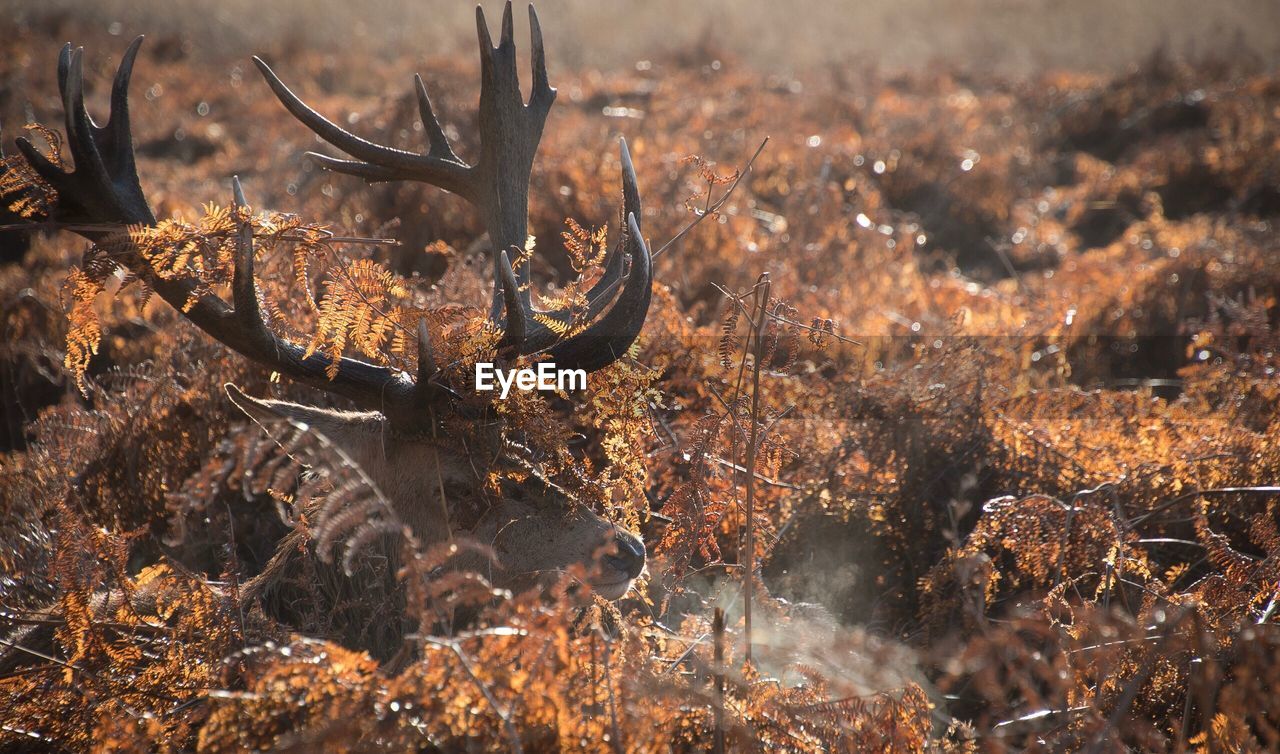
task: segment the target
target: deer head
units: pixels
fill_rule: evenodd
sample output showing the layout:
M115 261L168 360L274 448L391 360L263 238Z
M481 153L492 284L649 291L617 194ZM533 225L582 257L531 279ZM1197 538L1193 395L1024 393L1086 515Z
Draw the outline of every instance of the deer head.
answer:
M194 280L158 277L139 255L125 256L129 266L192 323L231 349L292 379L352 400L365 411L345 412L251 398L230 387L231 400L254 419L281 417L311 426L358 463L417 537L431 542L450 535L443 501L478 512L453 530L493 546L499 561L487 568L495 583L518 588L576 563L586 564L592 585L607 599L621 598L644 566L644 543L546 481L508 487L496 500L482 496L476 467L487 462L430 441L435 419L458 394L440 381L425 321L418 324L418 372L414 375L344 356L333 369L329 358L273 332L261 317L251 233L246 226L240 237L229 303L213 293L196 294ZM495 285L489 315L503 333L498 346L500 356L543 358L565 369L599 370L624 354L641 329L651 300L651 259L640 229L640 196L625 140L621 145L624 224L601 279L588 291L586 312L535 311L530 301L528 260L511 264L526 244L529 175L546 118L556 93L548 82L541 30L533 6L529 7L532 47L532 94L525 103L517 76L511 2L506 3L498 46L493 46L482 9L476 8L482 78L479 108L480 157L470 165L455 154L434 114L422 78L415 77L417 99L428 142L426 153L412 153L366 141L321 116L296 97L260 58L253 59L275 95L298 120L353 160L308 153L321 167L372 181L419 181L464 197L482 217L491 241ZM74 172L51 163L24 138L17 141L25 160L57 191L56 220L88 226L76 232L96 242L108 234L100 226L156 224L137 177L130 132L127 91L141 36L127 48L113 84L110 121L100 128L87 113L83 100L82 49L63 48L57 70ZM236 205L246 204L238 180L232 180Z

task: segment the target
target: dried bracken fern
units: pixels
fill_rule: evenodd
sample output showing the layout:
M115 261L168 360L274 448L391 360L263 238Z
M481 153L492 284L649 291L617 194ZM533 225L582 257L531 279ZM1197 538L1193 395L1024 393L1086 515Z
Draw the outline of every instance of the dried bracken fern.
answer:
M165 91L148 105L213 150L204 160L167 160L164 138L145 161L169 220L152 229L117 228L73 265L65 237L33 237L22 263L0 266L0 381L7 432L0 478L0 749L703 751L708 750L852 751L1025 750L1259 751L1278 749L1276 688L1280 686L1280 490L1280 345L1277 341L1275 74L1153 62L1125 76L1048 73L1025 85L936 71L892 78L841 68L793 87L724 61L719 71L659 57L648 72L576 80L583 102L648 99L635 162L649 196L686 197L694 218L650 202L644 226L656 238L672 237L699 214L709 218L660 256L651 317L632 355L593 375L585 395L475 399L467 408L504 426L499 439L480 438L473 414L441 416L437 442L519 459L508 471L479 470L484 493L547 481L646 537L650 567L639 587L619 603L581 602L572 572L544 592L509 594L460 564L494 557L484 542L412 542L355 465L311 431L282 420L264 431L225 401L223 384L298 402L315 394L231 357L146 298L156 279L196 280L198 295L228 296L237 227L252 228L260 306L271 330L324 355L349 355L414 374L418 322L426 322L444 385L466 386L475 360L497 360L501 333L478 308L446 303L487 298L489 258L467 251L482 230L447 197L318 177L274 156L297 131L235 86L241 62L199 68L180 57L148 61ZM562 219L600 216L590 197L608 194L591 108L566 108L544 140L529 221L550 259L565 251L568 278L541 303L583 310L608 231ZM49 188L11 157L0 171L5 221L56 225ZM300 215L196 204L248 163L259 195ZM38 33L12 36L0 72L54 92L52 73L22 62L49 46ZM359 125L391 144L419 104L412 95ZM748 528L754 533L753 661L746 663L742 594ZM740 130L778 135L749 172L714 167L742 156ZM328 227L402 238L401 250L343 242ZM471 68L443 66L442 97L469 90ZM296 67L326 78L334 68L311 52L293 51ZM756 309L757 274L768 270L773 288ZM60 165L59 136L35 127ZM368 101L324 103L364 115ZM566 336L583 323L539 321ZM37 100L33 115L51 123L56 113Z

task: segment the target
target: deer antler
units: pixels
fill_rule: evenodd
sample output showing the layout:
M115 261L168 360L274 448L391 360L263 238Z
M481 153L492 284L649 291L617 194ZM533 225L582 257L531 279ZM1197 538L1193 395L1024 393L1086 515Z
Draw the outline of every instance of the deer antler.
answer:
M155 219L139 186L131 140L127 95L133 65L143 39L141 35L131 43L123 57L113 84L111 99L111 114L106 126L100 128L88 114L84 104L82 62L84 49L65 45L59 56L57 77L63 102L68 145L76 167L74 172L68 173L49 161L24 138L17 139L17 146L31 167L54 188L60 198L58 208L67 221L124 222L128 224L155 224Z
M492 242L495 283L491 312L496 321L505 314L502 348L519 356L544 352L560 366L594 371L619 358L633 342L647 314L652 278L650 256L639 229L641 214L639 190L625 140L620 144L623 169L624 223L617 248L607 262L604 276L589 292L585 321L592 322L583 331L564 340L543 322L556 321L561 331L575 325L575 317L567 311L534 311L529 291L529 266L526 259L513 269L512 254L524 249L527 239L528 189L533 161L556 90L549 85L541 28L532 4L529 8L532 48L532 90L527 104L522 97L517 73L511 1L504 8L499 45L493 46L483 9L477 7L476 17L481 63L481 90L479 106L480 157L473 166L457 157L437 119L421 76L414 76L420 115L429 144L426 154L417 154L374 143L352 134L313 110L294 94L259 57L253 60L271 88L291 114L327 142L357 159L343 160L308 151L307 155L325 169L361 177L369 182L411 180L434 185L463 197L479 211ZM622 290L608 313L599 317L620 285ZM632 270L624 275L624 254L630 257Z
M187 307L197 283L190 278L165 278L154 275L146 261L135 255L123 261L145 278L156 293L205 332L232 349L287 376L352 399L365 406L386 410L415 408L444 389L425 380L416 384L404 375L388 368L344 357L333 381L324 372L330 359L317 353L305 358L306 348L272 333L260 316L253 275L253 247L251 235L242 231L233 276L233 309L214 294L205 294ZM127 93L132 68L144 37L139 37L128 47L116 75L111 98L111 115L106 127L98 127L85 109L83 89L83 49L66 45L59 56L58 79L64 105L68 146L76 166L72 172L50 162L23 137L16 144L29 165L56 190L58 197L54 210L60 221L92 225L155 225L155 219L138 181L130 132ZM88 240L99 242L119 231L79 230ZM233 181L237 206L245 203L238 180ZM420 352L429 354L430 346L420 343Z
M312 154L324 167L374 180L419 180L459 193L479 209L494 241L495 286L494 315L504 312L502 350L518 355L545 354L563 368L597 370L621 357L640 331L649 305L652 279L651 258L639 227L641 208L634 170L625 142L621 144L625 225L600 281L589 290L585 330L563 340L543 321L555 321L567 328L577 324L569 311L539 312L532 308L527 287L527 263L513 271L508 249L522 249L526 239L528 182L534 154L555 91L548 86L540 30L532 7L534 88L528 105L521 102L512 37L511 5L507 3L499 47L492 47L482 12L476 10L482 54L481 130L483 155L474 167L461 161L454 153L434 116L421 79L417 79L419 102L430 145L427 155L418 155L367 142L324 119L291 94L262 61L254 59L275 92L290 111L323 138L361 160L355 163ZM191 300L198 284L191 278L159 278L136 252L124 259L163 299L224 345L282 374L381 411L407 425L429 402L456 394L432 379L437 369L424 322L418 328L419 368L415 379L395 370L348 357L340 357L334 377L329 357L274 334L262 319L255 286L252 235L246 226L240 232L232 282L233 307L211 292ZM56 215L68 223L95 225L154 225L156 221L139 183L129 127L127 91L134 62L143 38L138 36L125 53L114 81L108 125L99 127L85 110L83 88L83 48L64 47L59 57L58 78L65 110L67 141L76 168L71 172L49 161L25 139L16 140L25 160L57 191ZM115 231L86 229L76 231L96 243ZM238 179L232 179L235 205L246 204ZM605 313L611 295L621 286L612 307ZM630 271L624 274L625 256L631 259Z

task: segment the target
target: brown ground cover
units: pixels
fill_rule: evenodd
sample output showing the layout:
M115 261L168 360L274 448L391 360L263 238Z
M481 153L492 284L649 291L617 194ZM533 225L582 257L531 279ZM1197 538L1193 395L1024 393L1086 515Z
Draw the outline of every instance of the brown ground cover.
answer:
M67 233L0 235L0 628L55 626L49 657L30 657L0 674L0 750L193 750L709 750L719 709L731 751L761 740L772 750L1273 750L1279 746L1280 597L1280 337L1280 77L1241 63L1188 65L1158 56L1127 74L1044 73L1016 81L933 68L895 76L838 65L796 78L763 74L706 46L627 69L552 71L559 94L534 171L530 210L539 290L567 284L586 237L565 222L617 226L617 136L627 137L645 196L644 230L659 247L723 192L766 135L771 139L726 204L658 258L653 310L632 358L595 375L584 399L520 398L504 408L512 435L585 483L649 543L649 576L623 601L580 608L554 594L482 595L431 576L447 555L403 548L402 570L353 595L335 573L300 573L271 605L238 600L236 587L266 563L288 529L279 512L299 480L279 475L279 449L227 402L222 385L305 402L318 397L220 348L160 301L85 261L87 243ZM318 171L299 156L316 146L242 58L193 61L182 37L161 35L144 46L131 99L140 173L158 216L199 224L230 203L229 176L239 174L255 210L287 212L351 236L396 237L399 247L352 244L341 253L379 265L367 284L391 306L434 311L452 323L478 322L484 312L452 306L486 301L479 223L458 199L419 185L372 185ZM380 141L418 148L410 73L422 71L460 154L473 152L476 63L470 56L352 63L340 51L303 48L264 53L312 105ZM7 155L25 122L62 127L54 64L62 38L85 44L91 111L106 113L107 85L126 40L64 18L6 37L0 63L0 113ZM300 255L282 241L259 269L275 326L328 349L350 334L349 352L412 369L412 347L353 332L354 298L332 319L307 303L334 289L334 258ZM756 544L752 663L745 662L741 587L748 527ZM751 355L754 292L767 271L772 292L760 363ZM747 443L758 427L752 521L745 514ZM721 692L713 652L727 653Z

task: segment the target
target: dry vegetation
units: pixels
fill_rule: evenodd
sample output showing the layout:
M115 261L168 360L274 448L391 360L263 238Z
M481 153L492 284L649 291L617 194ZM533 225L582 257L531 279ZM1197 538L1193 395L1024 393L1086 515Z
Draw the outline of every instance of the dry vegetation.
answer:
M593 223L616 222L618 133L631 143L655 248L715 199L764 138L773 138L719 211L658 257L654 304L634 357L594 375L587 395L574 401L523 396L501 406L509 435L638 529L651 552L648 576L624 601L582 607L563 593L496 594L458 576L441 576L450 552L409 543L355 544L328 502L317 520L296 514L319 486L297 462L340 475L343 461L297 436L292 459L228 403L222 387L312 402L315 392L284 382L216 345L70 233L0 235L0 638L22 644L43 629L40 656L5 652L0 663L0 750L1275 750L1280 745L1280 77L1234 64L1193 68L1156 57L1128 75L1043 74L1016 83L937 70L891 78L838 66L799 79L760 75L704 46L633 70L565 72L535 170L529 226L539 235L535 273L542 291L591 267ZM411 370L415 353L400 331L426 312L448 360L473 358L492 344L482 313L485 263L473 244L482 232L458 199L415 185L369 186L316 170L298 158L311 141L241 57L192 65L187 44L171 36L152 38L132 86L141 178L159 217L179 220L134 238L159 275L195 275L222 292L230 238L230 175L246 184L262 246L259 279L278 307L271 326L320 348ZM265 50L316 107L389 144L417 145L408 82L413 67L428 74L461 154L473 135L476 67L472 56L362 64L339 50ZM107 82L125 42L64 17L7 33L0 59L5 144L29 121L60 128L56 51L67 38L86 45L92 111L105 112ZM334 570L292 575L288 588L266 601L240 596L290 531L341 558L357 588ZM750 663L741 586L749 531L755 548ZM401 246L331 244L319 225L348 236L396 237Z

